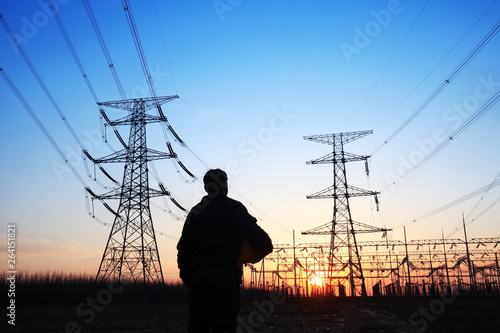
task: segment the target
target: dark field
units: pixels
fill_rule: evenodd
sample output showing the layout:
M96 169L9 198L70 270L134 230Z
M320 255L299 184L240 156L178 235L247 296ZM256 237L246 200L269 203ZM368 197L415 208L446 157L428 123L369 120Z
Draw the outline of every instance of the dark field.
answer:
M436 306L436 302L432 303L435 307L432 313L428 307L436 298L408 299L404 298L334 299L287 299L283 304L271 306L269 300L264 299L253 302L243 302L240 316L243 322L239 332L418 332L420 328L426 327L425 332L499 332L500 309L498 298L459 298L442 308ZM16 332L64 332L67 327L69 332L104 332L186 332L188 305L184 303L118 304L111 303L103 307L92 319L88 313L84 316L79 316L76 311L77 305L41 305L19 306L16 318ZM414 325L409 325L409 319L413 312L418 313L412 317ZM427 309L427 313L420 314L418 309Z
M278 294L258 294L254 291L245 291L240 314L240 332L438 332L500 332L500 297L495 296L425 297L385 297L353 298L293 298ZM105 332L109 333L128 332L187 332L187 322L188 310L186 289L179 285L169 285L165 288L151 286L148 290L148 303L144 305L142 286L102 285L96 289L91 280L84 277L68 279L54 276L19 280L16 290L15 327L7 324L6 307L0 327L0 332Z

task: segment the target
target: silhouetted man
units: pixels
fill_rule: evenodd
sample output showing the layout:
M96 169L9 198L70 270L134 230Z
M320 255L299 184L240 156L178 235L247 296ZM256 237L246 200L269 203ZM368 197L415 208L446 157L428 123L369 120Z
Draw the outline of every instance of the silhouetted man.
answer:
M211 328L213 333L227 333L236 332L240 300L240 289L242 270L238 263L242 243L245 239L254 251L260 254L261 259L273 250L271 239L256 223L256 219L249 214L243 204L228 197L227 174L219 169L212 169L207 172L203 180L207 194L189 213L185 222L181 237L177 246L178 252L178 266L180 270L180 276L185 286L189 287L189 333L209 333Z

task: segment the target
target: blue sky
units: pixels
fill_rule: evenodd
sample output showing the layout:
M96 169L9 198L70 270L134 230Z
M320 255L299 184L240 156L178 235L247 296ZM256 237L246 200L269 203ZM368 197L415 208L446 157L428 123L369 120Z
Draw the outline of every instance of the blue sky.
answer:
M303 140L303 136L373 129L375 133L346 146L347 151L362 155L372 154L435 90L498 22L500 4L495 1L291 1L130 1L158 96L177 94L182 98L164 105L164 110L174 128L190 149L172 144L184 164L201 179L208 166L227 169L232 187L230 195L244 203L276 243L292 243L292 229L299 235L298 242L326 241L318 236L300 236L299 233L332 220L332 200L308 200L304 197L332 185L332 165L305 165L306 161L329 154L331 147ZM440 238L442 229L449 237L462 238L462 232L454 232L464 212L470 237L499 236L500 191L497 187L425 219L421 217L494 181L499 173L500 113L496 104L430 160L409 175L407 169L418 162L500 90L499 36L495 36L481 51L413 121L370 159L370 178L365 177L363 164L348 164L348 183L372 190L381 190L381 210L376 212L372 198L351 199L354 220L395 229L388 237L402 239L402 225L417 219L406 227L409 239ZM60 167L64 164L4 80L0 80L3 120L1 127L2 179L1 222L18 224L18 266L31 270L59 270L96 272L110 229L88 217L83 187L74 176ZM0 1L0 11L73 128L95 158L112 152L100 139L99 112L55 21L45 9L44 1ZM3 29L0 35L0 63L58 144L95 193L108 191L87 178L80 150ZM121 3L121 1L90 2L114 64L128 97L145 97L149 94ZM54 1L73 44L100 101L121 99L81 1ZM175 246L185 216L170 204L174 216L164 212L163 200L155 199L152 207L156 230L172 237L157 236L166 278L177 276ZM162 181L183 206L190 207L203 195L200 181L186 183L170 160L154 163ZM153 124L148 130L148 142L153 149L166 150L161 130ZM110 224L112 217L97 201L94 208L98 217ZM105 166L115 178L122 179L122 166ZM118 111L105 110L112 120L124 115ZM120 145L109 130L109 143L116 149ZM97 178L107 186L111 185L101 173ZM363 239L377 240L381 235L366 235ZM156 179L151 175L151 186L158 189ZM127 138L129 129L121 128L122 135Z

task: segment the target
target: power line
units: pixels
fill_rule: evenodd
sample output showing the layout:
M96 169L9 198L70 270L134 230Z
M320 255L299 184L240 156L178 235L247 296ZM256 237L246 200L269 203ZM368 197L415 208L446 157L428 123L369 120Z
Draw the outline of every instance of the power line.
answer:
M448 139L442 142L433 150L423 158L419 162L413 166L409 173L413 172L420 167L438 153L445 147L453 140L455 139L483 115L500 100L500 91L499 91L479 109L471 116L460 126L452 133L448 137Z
M400 228L417 222L439 213L466 201L476 196L486 192L500 185L500 179L497 179L492 182L486 185L481 187L474 191L451 202L432 211L421 216L404 223L398 225L393 228L395 229Z
M140 38L136 24L133 16L132 9L128 1L129 0L121 0L122 4L127 20L134 42L135 47L138 54L142 69L152 96L157 97L156 90L152 81L152 78L144 51Z
M414 165L408 171L408 175L413 173L424 164L437 154L467 129L476 121L482 116L492 107L500 100L500 90L489 100L471 116L460 126L453 132L449 135L447 139L438 144L435 148L421 159ZM395 180L392 184L396 184ZM401 177L398 182L402 180Z
M84 148L81 141L76 133L70 124L67 118L62 111L50 92L42 79L34 66L25 52L18 39L9 26L2 14L0 12L0 20L7 33L10 37L15 45L20 54L39 84L52 105L62 120L66 127L80 147L83 151Z
M122 84L117 72L106 44L94 14L91 6L88 0L82 0L84 4L86 11L103 53L105 57L114 79L117 87L123 100L127 98ZM122 144L126 149L126 145L120 135L115 126L111 125L115 133ZM105 114L101 108L101 120L104 116L108 124L110 123ZM175 163L173 164L179 174L179 169ZM170 213L170 210L167 205L167 209ZM152 77L148 73L147 77ZM167 55L167 61L168 59L168 53ZM162 37L163 39L163 32ZM165 51L166 53L166 46ZM169 65L170 68L170 62Z
M111 56L105 42L98 24L88 0L83 0L83 3L90 21L107 62L118 89L123 99L127 98L122 84L112 60ZM55 13L59 26L65 38L67 44L70 49L73 56L93 96L96 103L99 103L97 96L86 74L75 50L61 20L60 19L54 9L52 9ZM129 21L134 37L134 41L138 41L135 45L139 47L139 52L143 69L148 79L148 84L153 95L156 96L156 93L142 48L134 22L130 12ZM170 151L180 166L189 174L190 173L177 158L176 154L174 154L167 138L167 145ZM111 124L116 136L127 150L127 146L115 126ZM106 119L106 125L111 123L109 119L102 108L100 108L100 120ZM174 215L164 200L165 207L167 208L162 210L166 211L178 220L180 220L178 216ZM175 205L184 210L172 196L168 195ZM158 174L155 175L160 185L163 186L159 178ZM155 172L156 170L152 161L149 162ZM103 173L111 177L99 166ZM172 128L174 136L178 137ZM158 106L157 106L162 116L159 104ZM163 232L159 234L166 235ZM110 208L106 204L105 207ZM104 141L108 144L107 140ZM172 238L172 236L167 236Z
M2 66L0 66L0 73L16 96L39 128L42 132L46 138L51 144L56 151L83 187L87 187L85 182L76 170L65 154L59 146L55 140L46 128L33 110L14 83L7 74Z
M478 200L476 204L465 218L466 219L468 219L474 212L480 204L485 196L489 193L489 190L487 190L483 196ZM484 143L488 137L493 131L500 122L500 117L496 124L492 127L490 131L486 136L483 142ZM494 179L496 180L496 179L500 178L500 170L495 177ZM479 214L482 215L482 214L483 213ZM479 147L478 148L479 150Z
M420 87L423 83L441 64L451 53L462 41L472 30L479 22L489 11L498 0L495 0L469 28L455 44L434 67L420 82L393 110L380 122L374 127L376 128L390 116ZM381 147L377 148L374 152L375 152L382 148L383 144Z
M96 93L75 49L60 17L51 0L49 0L49 5L55 19L67 45L77 65L82 76L96 103L100 103ZM94 16L89 3L85 0L83 0L89 16L106 59L107 58L110 69L112 69L113 76L120 92L124 91L116 71L111 62L111 58L105 44ZM115 183L120 186L120 183L115 180L105 171L101 165L97 165L102 172ZM125 143L114 125L113 126L115 133L122 144ZM100 223L106 226L110 224L102 221L95 217L95 214L93 218ZM100 107L100 118L104 117L107 119L103 109ZM90 177L90 172L87 165L85 155L83 159L85 163L85 167ZM167 209L166 210L178 220L180 219L173 214L166 204ZM106 188L106 186L102 185L94 176L94 181L102 187ZM106 142L112 151L115 151L109 144L106 139Z
M56 10L53 5L52 0L48 0L55 18L74 59L77 64L80 71L96 103L100 102L89 79L67 32ZM109 66L112 70L113 76L120 92L124 92L117 73L112 64L110 55L103 39L89 3L87 0L83 0L89 17L91 21L101 46L101 48L108 62ZM127 146L114 125L112 123L112 127L119 140L126 149ZM109 178L118 185L122 185L116 181L104 170L102 166L98 164L99 169ZM173 216L179 221L179 217L173 214L173 213L164 200L164 203L167 209L162 209ZM102 108L100 108L100 116L102 120L103 116L109 124L110 123L108 118ZM152 166L154 171L157 171L154 167L153 161L149 161ZM162 183L157 174L157 179L160 185ZM175 199L171 198L174 203L176 203ZM111 147L110 145L111 151L116 151ZM87 162L85 166L88 171ZM86 159L84 156L84 160L86 163ZM93 180L97 182L96 178ZM109 144L106 139L106 143Z
M451 82L475 57L491 40L496 34L500 29L500 20L495 25L487 34L462 61L452 72L416 110L384 141L372 154L378 151L386 145L390 141L395 137L415 119Z
M251 206L263 216L268 218L269 221L265 221L261 218L260 220L274 227L282 230L289 234L293 233L275 221L271 222L273 219L264 212L257 207L253 205L253 203L249 200L242 194L229 184L230 189L234 192ZM219 131L208 121L201 115L183 99L180 96L180 100L184 103L186 107L202 120L207 123L209 127L232 146L236 148L236 145L225 136ZM205 161L188 146L184 147L199 161L207 168L207 170L211 168ZM299 235L296 237L300 239Z
M9 35L16 46L23 59L34 76L44 92L66 127L82 150L84 149L83 144L59 106L52 95L36 69L20 44L19 40L13 32L1 13L0 14L0 19L8 35ZM55 14L56 20L60 25L61 30L73 55L76 56L76 53L62 24L58 18L57 13L51 1L50 3L51 11ZM75 59L80 70L94 98L97 98L84 70L77 56ZM96 181L97 184L104 188L108 188L106 186ZM84 157L84 161L87 171L88 169L85 158ZM92 178L89 172L87 177Z
M160 31L161 36L162 38L162 42L167 61L169 69L171 75L175 93L178 94L177 91L177 89L172 71L171 64L170 66L170 61L168 53L162 28L161 26L157 8L156 4L156 0L153 0L154 7L155 11L156 17Z
M88 0L82 0L86 11L94 31L98 40L99 44L108 64L108 66L111 72L116 84L122 98L122 99L126 99L126 95L122 85L111 57L96 19L92 10L92 8Z
M154 164L153 161L148 161L149 164L153 173L154 178L155 178L159 185L159 186L164 188L163 182L161 180ZM162 200L166 208L167 209L163 209L177 220L181 220L181 218L173 213L168 204L164 196L161 196ZM169 197L174 203L174 204L178 201L169 195ZM179 207L178 203L175 205ZM185 208L181 210L185 211ZM165 190L165 192L169 192Z
M86 72L69 36L59 15L58 12L54 6L52 0L49 0L48 3L53 15L67 45L71 52L72 56L75 61L82 76L95 102L98 104L99 100L95 91ZM114 183L119 184L115 180L111 178L107 172L100 165L99 167L102 172L110 178ZM83 156L85 167L88 173L89 178L92 178L89 169L88 171L87 159ZM96 177L94 177L94 181L100 186L104 188L108 188L106 186L98 181ZM115 151L107 141L105 141L109 148L113 151Z
M453 179L448 183L454 184L460 179L460 175L467 169L469 168L469 164L476 160L477 163L477 159L475 156L480 150L482 146L488 139L490 135L494 132L496 127L500 124L500 117L484 137L480 144L475 145L475 151L467 156L469 156L468 161L462 164L459 171L458 171ZM478 201L474 207L465 218L467 220L472 215L475 210L480 204L485 196L487 195L488 191L481 197ZM499 173L494 179L499 178L500 174L500 170ZM446 187L440 192L444 193ZM436 195L439 197L441 194Z
M29 114L36 124L53 147L70 170L75 177L85 189L86 197L88 199L88 186L64 153L50 133L43 124L34 111L10 78L3 67L0 64L0 73L13 92ZM94 216L93 217L96 221L104 226L108 226L112 224L106 223ZM158 233L161 235L173 239L178 239L170 235L160 232ZM88 201L86 201L87 205L87 210L89 211Z
M132 9L129 4L128 0L122 0L122 3L127 19L134 41L137 52L138 53L142 68L152 95L156 97L156 91L153 84L147 63L146 57L140 39L137 27L135 21L133 17ZM182 146L187 147L187 146L177 135L169 123L167 126L170 131L178 140L178 141ZM181 161L177 159L179 166L187 173L194 178L195 176L189 172L189 170L183 165ZM190 149L189 150L192 154L206 166L209 166L197 155ZM161 128L164 129L164 135L170 150L171 148L168 141L168 137L164 127ZM163 114L161 110L160 106L157 107L158 111L161 115ZM239 195L239 193L232 188L233 191ZM280 227L289 232L286 228ZM187 105L188 104L184 102Z
M2 14L0 12L0 20L8 35L9 35L23 59L34 76L54 108L70 133L83 151L84 147L81 141L50 92L34 66L25 52L16 36L12 31ZM20 101L57 152L68 166L72 173L79 181L85 189L89 188L69 160L33 111L22 95L2 68L2 74L14 93ZM76 59L81 72L86 78L85 72L78 59ZM52 3L50 3L52 12L57 13ZM99 221L102 225L107 225L105 222ZM95 97L95 92L89 87ZM87 84L91 83L87 80L86 80ZM73 47L72 52L75 51ZM64 36L65 29L63 33ZM101 186L106 187L101 184Z
M72 173L75 177L85 189L86 193L89 188L83 179L69 160L50 133L43 124L19 90L15 85L6 72L2 66L0 66L0 73L18 99L35 122L46 138L51 144L56 151L68 167ZM110 225L98 219L96 219L99 223L105 226ZM87 209L89 212L88 202L87 200ZM102 203L107 206L105 202Z
M482 193L485 194L481 197L465 219L469 219L468 218L476 209L482 201L484 198L495 185L495 181L500 180L500 171L495 177L493 182L488 185L487 189ZM473 219L469 222L466 224L469 225L474 222L481 216L495 206L500 200L500 199L498 199L480 213ZM462 224L460 224L446 237L449 237L459 230L462 226Z
M491 204L480 213L473 218L469 224L476 221L477 219L487 212L492 208L499 203L500 203L500 198L499 198Z
M153 83L152 78L144 51L133 15L131 6L127 0L122 0L122 4L134 42L139 58L150 92L153 97L157 97L156 91ZM161 105L157 104L156 106L159 116L163 118L165 122L161 122L161 126L167 146L173 155L175 155L174 158L181 169L194 179L197 177L189 171L173 151L171 147L167 132L167 128L181 146L185 147L186 143L180 138L168 121L162 110Z
M95 17L91 6L88 0L82 0L89 19L93 28L95 34L107 63L113 77L122 99L126 99L126 95L124 89L113 62L103 37L97 21ZM112 124L112 128L115 134L123 146L126 148L126 144L119 133L116 127ZM104 111L101 107L100 110L100 117L101 123L105 117L107 121L108 120ZM103 134L103 140L108 144L105 134ZM96 103L98 102L96 99ZM109 123L109 121L106 122Z
M49 4L52 11L55 19L67 45L79 69L81 74L84 79L87 86L92 95L95 102L99 103L100 101L94 89L78 55L60 17L58 13L53 4L52 0L49 0ZM92 23L98 39L101 45L101 47L107 60L111 60L105 44L103 44L102 35L100 35L100 31L98 26L94 26L95 16L94 18L89 4L87 2L86 6L87 12ZM108 62L108 64L112 72L120 92L123 91L123 88L112 63ZM114 126L113 128L120 141L120 142L124 142ZM112 151L117 151L112 147L111 147L107 140L104 140ZM104 110L100 107L100 117L103 117ZM85 5L86 0L83 0Z
M418 21L429 2L429 0L427 0L425 4L421 10L408 31L392 56L370 90L367 95L362 102L349 121L348 124L352 121L359 112L364 105L367 100L371 95L373 91L387 70L388 68L392 63L395 57L398 53L404 43Z
M267 217L270 220L263 220L261 217L259 220L276 228L286 232L290 234L290 230L287 229L276 222L272 221L273 219L260 209L254 205L253 204L253 203L231 185L229 183L229 189L239 196L239 197L250 205L254 209L260 213L263 216ZM188 151L190 151L193 156L199 160L207 169L207 170L212 168L197 154L189 147L187 146Z
M66 30L58 13L53 4L52 0L48 0L49 6L61 32L66 43L75 61L84 80L95 101L98 102L98 98L97 95L81 62Z

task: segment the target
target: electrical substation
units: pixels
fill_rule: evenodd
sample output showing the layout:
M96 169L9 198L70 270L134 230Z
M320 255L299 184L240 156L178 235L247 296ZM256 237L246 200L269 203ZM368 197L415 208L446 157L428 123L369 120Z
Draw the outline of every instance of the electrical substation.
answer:
M405 228L403 240L389 240L387 234L391 229L376 227L353 220L349 201L351 197L374 196L378 211L378 192L362 189L348 184L346 162L364 161L366 174L370 175L367 161L370 156L352 154L344 150L344 145L372 133L372 131L361 131L334 134L307 136L304 139L333 146L333 151L324 157L307 162L307 164L333 164L333 185L321 191L307 196L308 199L333 199L333 218L331 222L303 232L302 235L326 235L330 237L330 243L305 243L295 244L295 233L292 244L275 244L273 253L269 254L259 265L248 265L251 273L246 285L250 288L269 290L279 289L291 296L301 297L322 296L398 296L459 295L491 295L500 293L500 268L498 258L500 238L467 238L465 221L463 225L464 239L429 239L423 239L407 241ZM382 241L363 241L356 235L382 232Z

